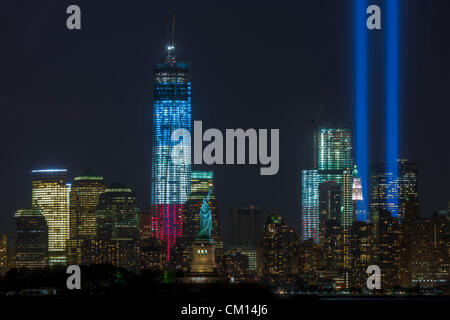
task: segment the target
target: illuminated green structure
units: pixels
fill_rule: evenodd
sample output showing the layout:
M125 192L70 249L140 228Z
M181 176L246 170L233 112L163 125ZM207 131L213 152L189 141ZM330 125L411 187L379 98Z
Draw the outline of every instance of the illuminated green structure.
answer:
M341 210L340 219L342 227L351 227L353 219L352 184L353 179L352 174L354 164L352 156L352 133L349 127L337 127L335 128L317 128L315 135L315 150L317 154L315 156L320 183L329 181L333 181L337 183L341 190Z

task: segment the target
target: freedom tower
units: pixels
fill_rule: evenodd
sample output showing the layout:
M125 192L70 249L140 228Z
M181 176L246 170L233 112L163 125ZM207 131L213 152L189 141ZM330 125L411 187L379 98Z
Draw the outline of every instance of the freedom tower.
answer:
M190 192L191 167L189 162L172 161L172 155L174 151L174 146L178 144L179 140L171 141L171 135L175 130L180 129L191 131L191 93L190 64L176 61L174 36L175 24L175 18L173 14L170 36L167 47L167 57L165 63L158 63L154 64L153 121L152 175L152 236L164 241L168 260L170 260L170 250L175 245L177 238L182 236L182 214L184 205ZM190 159L190 151L188 145L181 150L186 158Z

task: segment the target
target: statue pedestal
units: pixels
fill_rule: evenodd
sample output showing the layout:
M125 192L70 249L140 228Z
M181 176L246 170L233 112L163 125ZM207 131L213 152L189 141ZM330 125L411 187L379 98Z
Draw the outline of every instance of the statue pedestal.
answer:
M208 239L203 240L199 239L193 242L192 247L192 253L193 257L192 258L191 273L213 273L217 267L215 261L215 247L212 240Z
M192 260L191 269L189 273L184 277L177 279L177 282L181 283L190 284L205 284L220 283L224 281L221 277L217 270L217 266L215 262L215 247L213 241L210 239L196 239L192 244Z

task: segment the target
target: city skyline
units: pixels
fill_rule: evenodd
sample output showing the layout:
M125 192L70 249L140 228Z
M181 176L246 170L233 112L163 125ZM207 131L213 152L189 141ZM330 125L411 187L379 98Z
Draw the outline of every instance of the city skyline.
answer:
M226 167L202 166L193 169L215 171L217 192L222 214L228 214L230 208L258 204L268 213L273 209L279 211L294 229L300 229L300 169L312 168L311 149L312 126L310 121L319 111L321 104L325 104L318 124L335 122L353 127L351 95L344 94L352 81L335 64L340 63L350 67L347 59L352 55L350 36L326 29L305 16L306 11L319 12L319 5L309 4L299 15L317 28L315 35L332 36L346 44L332 57L324 56L314 58L313 37L297 29L301 43L285 41L294 34L285 35L278 31L287 24L269 24L275 31L269 32L268 26L258 30L250 28L252 22L262 22L260 17L252 16L250 22L243 19L250 8L245 5L238 13L238 20L247 32L256 35L256 40L249 40L238 32L236 26L225 24L234 32L231 40L227 38L228 33L219 24L232 9L225 9L225 13L209 13L197 10L197 14L206 19L217 35L211 41L199 23L193 23L186 15L178 14L180 28L177 32L179 56L189 58L193 65L193 93L195 102L192 119L204 120L210 127L248 128L253 127L280 127L281 136L280 173L274 177L260 177L254 167ZM26 70L16 66L18 73L11 76L2 99L7 122L1 127L5 138L13 126L24 121L24 131L2 142L5 150L9 150L3 160L5 182L5 200L2 205L0 233L6 233L5 226L17 208L27 208L29 171L36 168L60 167L69 169L69 177L73 177L89 167L95 169L109 182L122 181L130 185L136 192L140 207L145 211L150 202L150 158L151 125L151 64L164 58L164 22L160 12L171 12L162 8L145 30L140 24L125 25L113 30L110 35L120 34L116 41L125 41L135 50L136 64L129 64L130 71L118 66L123 74L129 75L141 68L132 82L138 89L115 90L123 81L116 79L117 84L97 74L95 80L104 79L106 85L98 85L98 91L87 89L73 99L69 88L60 83L57 98L53 98L36 123L30 118L42 104L48 89L56 83L49 78L40 86L28 81L22 89L30 94L30 101L25 103L17 94L18 77ZM424 157L422 150L432 150L412 131L425 101L438 99L428 93L420 93L422 103L406 103L414 98L405 98L403 105L408 106L409 114L405 113L403 138L400 156L419 163L421 172L421 214L428 217L435 211L445 208L448 200L445 192L446 182L440 179L449 167L442 164L439 171L429 159ZM299 55L299 63L303 68L306 60L314 62L298 81L279 71L269 73L284 80L267 84L257 80L249 81L249 74L224 64L216 64L217 71L210 73L209 68L210 61L200 58L206 47L213 52L218 61L225 61L225 54L218 53L225 45L218 45L214 39L228 39L226 53L235 58L242 48L249 49L253 46L260 49L254 58L258 63L249 66L251 74L262 74L256 65L265 62L271 65L270 56L281 57L280 48L291 47L296 54L302 49L307 52ZM430 137L446 135L443 126L446 112L435 107L433 117L438 124L424 126L423 134ZM52 34L64 41L94 45L92 35L87 33L80 37L46 30L43 34L46 46ZM344 18L350 6L331 3L320 13L333 21L332 10L343 12L339 23L350 25ZM38 47L40 55L32 57L25 53L21 58L25 67L42 60L48 49L31 42L30 46ZM281 39L268 46L266 54L262 49L260 32L281 35ZM414 43L417 53L410 53L406 58L412 61L419 59L419 54L430 56L433 48L426 50ZM429 19L429 28L418 32L422 37L429 36L440 24ZM381 143L374 143L372 163L377 162L377 156L382 159ZM424 9L432 17L438 10L420 2L411 5ZM320 59L332 59L330 75L319 65ZM89 87L96 88L86 77L85 71L74 71L78 80L88 81ZM304 85L300 101L288 91ZM113 51L111 59L128 56L123 50ZM78 59L74 53L75 64L79 66L90 61L84 56ZM90 32L99 36L98 25L91 19ZM433 160L444 164L450 162L444 152L442 157ZM122 27L126 34L138 31L129 41L120 32ZM113 60L108 60L96 71L107 70ZM266 15L270 6L261 4L258 11ZM258 98L259 86L266 89L264 99ZM286 14L285 9L276 6L274 15ZM103 42L110 49L117 47L106 37ZM434 66L436 62L425 59L421 66L428 65ZM54 126L62 134L56 137L50 128ZM413 20L414 14L411 8L411 15L405 15L405 21ZM326 42L323 49L331 48L336 42ZM62 76L56 69L49 68L50 74ZM48 12L49 21L56 21L53 12ZM285 107L282 112L272 112L276 106ZM308 76L313 77L311 86L304 82ZM207 84L209 78L218 81L214 86ZM14 47L4 53L7 57L15 51ZM374 115L373 127L381 124ZM30 154L22 155L21 148L30 150ZM19 29L27 37L33 36L28 31ZM113 106L112 112L106 115L109 103ZM193 10L180 4L180 8L189 12ZM279 203L276 199L282 197L287 201ZM199 40L194 39L193 34L201 35ZM408 87L418 85L410 80ZM39 130L40 134L33 136L33 130ZM92 4L86 7L87 11L96 6ZM440 59L441 67L449 67ZM55 123L64 118L64 125ZM80 124L84 130L75 130ZM57 65L62 65L64 61L56 61ZM370 104L376 105L377 97ZM297 73L302 71L293 66ZM55 151L54 143L60 148ZM324 91L329 98L323 98ZM240 110L240 117L234 116ZM240 181L236 188L234 181ZM239 75L234 78L232 71Z

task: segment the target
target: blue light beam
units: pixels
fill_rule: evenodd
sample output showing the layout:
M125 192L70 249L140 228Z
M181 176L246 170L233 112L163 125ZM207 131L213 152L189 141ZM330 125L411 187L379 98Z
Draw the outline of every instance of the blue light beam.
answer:
M355 142L356 147L355 154L357 168L361 178L362 184L363 198L362 209L364 213L357 216L357 220L362 220L366 221L369 207L368 205L369 191L368 185L369 183L369 154L368 150L369 140L368 103L368 39L366 23L366 18L367 0L354 0L354 35L355 39L354 50L355 57L354 62L355 81L354 85L355 101Z
M399 0L390 0L386 2L386 24L385 28L386 32L386 41L385 45L386 51L386 68L385 72L386 80L386 108L385 112L386 120L386 137L386 176L389 177L387 194L392 205L392 216L398 217L398 192L396 182L398 175L397 159L398 159L398 135L399 95L399 65L398 61L399 55Z

